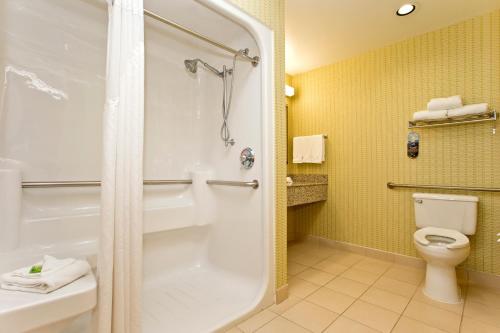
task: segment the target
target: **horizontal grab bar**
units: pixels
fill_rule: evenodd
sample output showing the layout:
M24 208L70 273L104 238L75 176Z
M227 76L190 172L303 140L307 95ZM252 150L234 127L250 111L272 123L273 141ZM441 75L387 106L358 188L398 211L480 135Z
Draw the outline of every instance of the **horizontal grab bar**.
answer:
M436 189L459 190L472 191L493 192L500 192L500 188L477 187L462 186L440 185L426 185L404 184L399 184L388 182L386 187L390 189L399 188L413 188L432 189Z
M249 182L233 181L213 180L207 180L206 183L210 185L221 185L228 186L247 187L251 187L256 190L259 186L259 184L258 180L254 180Z
M47 188L70 187L97 187L101 186L101 181L52 181L50 182L23 182L22 185L23 188ZM192 184L192 180L188 179L184 180L144 180L143 185L162 185L185 184Z

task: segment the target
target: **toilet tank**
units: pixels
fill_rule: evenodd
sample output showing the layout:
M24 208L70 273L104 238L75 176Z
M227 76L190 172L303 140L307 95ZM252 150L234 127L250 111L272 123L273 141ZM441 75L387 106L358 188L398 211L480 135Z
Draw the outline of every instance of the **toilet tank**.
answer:
M476 230L478 197L473 196L457 195L422 193L414 193L413 195L415 210L416 228L431 227L429 226L456 230L466 235L474 235Z

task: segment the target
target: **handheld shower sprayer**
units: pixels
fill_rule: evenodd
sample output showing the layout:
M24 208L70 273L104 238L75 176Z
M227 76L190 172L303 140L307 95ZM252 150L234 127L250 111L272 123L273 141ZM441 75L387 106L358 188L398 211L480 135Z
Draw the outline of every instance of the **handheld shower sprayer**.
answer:
M226 147L235 145L235 140L231 138L228 123L228 119L231 106L233 87L233 83L236 65L236 57L247 54L249 50L245 50L240 50L233 56L233 67L231 68L223 67L222 71L218 71L218 70L202 60L198 58L194 59L186 59L184 62L186 69L193 74L197 73L198 63L202 63L204 67L212 72L222 79L223 83L222 108L222 116L223 120L220 132L220 136ZM229 75L232 78L228 79Z

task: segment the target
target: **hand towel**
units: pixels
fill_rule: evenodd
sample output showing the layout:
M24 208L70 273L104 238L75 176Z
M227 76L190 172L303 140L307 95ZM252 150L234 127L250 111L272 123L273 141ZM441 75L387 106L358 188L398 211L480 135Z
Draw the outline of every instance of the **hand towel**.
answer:
M452 118L456 117L460 117L468 115L477 115L482 114L488 112L488 103L481 103L479 104L475 104L467 105L462 107L449 110L448 111L448 117Z
M1 288L9 290L40 293L48 293L64 286L87 274L90 270L90 266L86 260L77 260L71 258L60 260L50 256L46 255L43 261L34 265L43 265L40 273L30 273L34 276L30 276L29 272L33 266L25 267L12 272L1 275Z
M317 135L309 136L310 153L310 157L307 160L308 163L314 163L319 164L325 161L325 144L324 135L320 134L321 135Z
M453 96L444 98L436 98L432 99L428 102L427 107L428 111L436 111L447 110L461 107L463 106L461 98L461 96L457 95Z
M293 140L293 163L303 163L305 157L308 153L307 146L308 148L308 141L307 137L294 137Z
M324 135L315 135L311 136L293 137L293 163L322 163L325 159L325 150Z
M413 119L414 121L433 120L437 121L438 120L444 120L448 118L447 113L448 115L448 110L430 111L425 110L423 111L419 111L414 113L413 115Z

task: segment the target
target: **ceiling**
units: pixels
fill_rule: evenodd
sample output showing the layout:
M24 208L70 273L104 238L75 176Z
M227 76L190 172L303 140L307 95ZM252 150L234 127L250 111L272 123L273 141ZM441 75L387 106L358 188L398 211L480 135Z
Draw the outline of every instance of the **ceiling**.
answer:
M419 0L413 2L409 0L286 0L286 73L295 74L306 71L357 55L366 51L459 22L472 17L500 8L500 0ZM408 2L416 4L417 8L414 13L404 17L395 16L395 11L403 4Z

